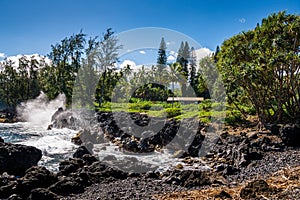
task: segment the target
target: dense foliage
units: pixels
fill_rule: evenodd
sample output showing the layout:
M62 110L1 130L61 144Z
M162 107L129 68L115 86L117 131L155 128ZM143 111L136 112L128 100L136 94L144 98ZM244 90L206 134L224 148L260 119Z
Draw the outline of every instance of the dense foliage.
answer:
M12 60L6 60L1 64L0 79L0 102L4 103L7 106L13 108L21 102L25 101L29 99L32 99L38 96L40 92L40 78L38 69L46 67L47 65L44 58L40 58L38 61L35 56L29 57L23 56L19 58L17 66Z
M41 70L41 76L43 77L42 82L42 90L51 98L49 99L55 98L58 94L63 93L66 95L66 103L70 105L72 94L73 86L76 75L81 65L81 57L84 52L84 46L86 41L85 38L85 34L81 33L72 36L68 38L63 39L60 44L52 45L52 52L48 55L52 62L52 65L46 67Z
M217 57L218 61L218 67L222 75L227 91L227 96L231 103L242 104L249 102L254 106L261 123L280 123L296 121L300 116L300 20L299 15L290 15L283 12L279 13L270 15L267 19L263 19L261 25L258 24L254 30L243 32L229 39L224 42Z

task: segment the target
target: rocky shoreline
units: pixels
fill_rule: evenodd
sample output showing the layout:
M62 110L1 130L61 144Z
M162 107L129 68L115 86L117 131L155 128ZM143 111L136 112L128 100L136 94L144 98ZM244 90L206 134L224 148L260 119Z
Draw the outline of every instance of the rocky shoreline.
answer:
M107 183L106 182L94 184L86 188L84 193L71 195L63 198L72 200L79 199L161 199L231 199L250 199L249 197L241 198L240 194L243 188L245 188L248 184L257 180L266 180L278 171L299 166L300 156L300 149L295 149L291 150L287 150L276 155L271 152L266 155L264 159L260 160L255 168L250 167L242 169L239 173L233 175L225 176L213 174L209 175L213 183L206 182L192 187L188 187L166 182L166 179L163 175L160 179L143 177L128 178L123 180L119 180ZM299 192L300 174L297 174L297 177L292 177L298 182L298 191L296 186L295 190L284 191L278 191L277 196L282 195L282 199L291 199L299 197ZM228 194L232 188L237 188L236 195ZM288 163L278 162L276 161L277 159L282 160L287 159L291 157ZM256 195L256 190L252 191L249 191L249 195ZM279 176L278 181L285 181L285 179ZM222 192L224 188L228 188L227 193ZM202 190L207 192L205 193L200 196ZM272 163L277 163L276 166L272 167ZM209 190L214 190L215 192L208 193ZM201 178L203 181L202 177L197 176L193 178Z
M255 197L257 191L248 189L245 187L255 180L265 180L274 173L288 167L298 167L300 162L299 125L279 125L273 126L268 130L258 131L253 127L242 128L238 127L226 127L222 132L217 142L207 154L201 157L197 156L205 136L205 124L199 124L195 137L185 152L180 152L178 156L182 163L167 171L159 172L150 168L142 173L137 173L132 170L124 170L107 163L118 162L112 155L100 161L91 154L93 145L108 140L127 151L136 153L156 151L161 149L173 139L179 126L178 122L174 120L163 121L159 118L152 121L155 127L160 126L164 127L157 134L147 133L150 137L143 137L143 132L139 135L132 136L120 129L112 117L110 113L97 113L97 126L81 134L77 142L81 145L70 159L59 163L59 173L53 173L43 167L36 166L38 157L30 165L23 169L21 174L6 170L10 167L1 168L0 183L0 199L137 199L172 199L173 197L188 198L188 195L184 196L185 191L205 190L218 187L237 187L243 185L244 190L239 190L239 198L244 199ZM75 125L78 121L70 113L64 117L60 116L61 121L54 123L56 127L60 125L66 127ZM134 113L130 116L140 125L150 123L146 115ZM10 153L6 153L9 158L2 158L2 149L12 145L0 140L0 164L9 159ZM210 198L237 198L233 194L223 191ZM121 161L123 166L131 167L135 162L129 159ZM101 134L94 135L98 128L102 129ZM19 150L27 156L32 154L29 152ZM13 146L17 149L25 147ZM174 145L178 147L179 143ZM261 181L260 184L265 184Z
M7 109L0 110L0 123L14 123L19 121L21 120L17 118L17 113L14 109L6 108Z

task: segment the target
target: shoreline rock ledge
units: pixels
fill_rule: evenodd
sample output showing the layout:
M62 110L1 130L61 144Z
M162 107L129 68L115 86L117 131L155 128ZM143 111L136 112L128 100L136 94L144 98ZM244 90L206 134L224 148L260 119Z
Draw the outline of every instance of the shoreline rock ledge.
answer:
M23 176L24 175L26 170L33 166L36 166L38 162L42 157L42 151L32 146L27 146L19 144L5 143L3 139L0 136L0 174L4 173L5 172L11 175L19 176Z

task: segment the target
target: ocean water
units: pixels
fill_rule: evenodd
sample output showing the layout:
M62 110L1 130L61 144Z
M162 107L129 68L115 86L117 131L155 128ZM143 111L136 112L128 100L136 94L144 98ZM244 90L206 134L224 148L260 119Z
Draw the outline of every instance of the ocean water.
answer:
M58 129L46 130L45 126L40 126L27 122L21 122L17 123L7 123L0 124L0 136L7 142L32 146L42 150L43 156L37 165L44 166L51 171L56 172L58 171L58 166L60 161L70 158L78 147L78 146L72 143L71 138L78 132L70 129ZM157 151L147 154L135 154L122 151L119 147L109 142L107 143L95 144L92 153L100 160L104 159L107 156L114 156L117 160L121 161L125 159L132 158L140 162L156 166L158 171L164 171L168 169L173 168L180 163L185 166L185 169L191 169L210 170L204 163L196 163L197 166L187 166L179 159L173 157L172 153L167 150ZM143 170L139 172L143 172Z
M65 94L60 94L56 99L49 101L47 97L43 92L36 99L32 99L22 103L17 107L17 111L20 118L24 119L27 122L7 123L0 124L0 136L7 142L26 145L35 147L41 150L43 154L42 158L37 165L45 166L52 171L58 171L59 161L67 159L72 156L72 155L78 146L72 143L71 142L71 138L78 132L70 129L57 129L47 130L48 125L51 124L51 117L60 107L64 107L65 98Z
M0 124L0 135L4 140L6 142L31 146L33 146L41 150L43 154L42 158L38 164L42 166L46 166L49 170L54 171L58 171L58 165L59 161L71 157L74 152L78 146L71 143L71 139L76 133L76 131L68 129L58 129L46 130L45 127L32 124L29 122L20 122L16 123L4 123Z
M48 125L51 124L51 117L60 107L64 107L65 97L64 95L60 95L55 99L51 101L48 100L45 94L41 93L36 99L30 100L21 104L17 109L20 116L28 122L8 123L0 123L0 136L7 142L26 145L35 147L41 150L43 154L42 158L39 162L38 165L44 166L51 171L56 172L58 171L59 162L72 157L78 146L71 142L71 138L75 136L78 131L67 129L57 129L47 130ZM143 172L143 164L155 166L161 172L174 167L179 164L183 164L186 168L205 170L209 169L204 163L196 162L196 166L187 166L179 159L174 157L174 152L172 152L167 149L146 154L136 154L125 152L117 146L110 142L106 142L101 144L94 144L94 147L91 153L97 158L101 160L108 156L114 156L120 164L124 160L133 160L132 165L138 166L136 168L139 172ZM110 167L115 167L116 162L112 162Z

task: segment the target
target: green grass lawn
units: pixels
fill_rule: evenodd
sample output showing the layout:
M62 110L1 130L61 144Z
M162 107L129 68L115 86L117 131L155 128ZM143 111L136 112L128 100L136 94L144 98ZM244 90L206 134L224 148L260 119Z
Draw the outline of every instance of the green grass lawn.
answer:
M215 120L225 120L225 123L231 125L243 122L245 120L240 112L231 107L226 104L218 102L213 102L210 100L205 100L200 103L188 103L188 104L176 102L175 103L159 102L143 101L139 101L131 103L125 103L105 102L100 108L97 104L95 105L98 111L112 112L118 112L122 111L135 113L133 112L145 113L151 116L167 118L174 118L179 120L186 118L197 118L204 123L209 123Z

